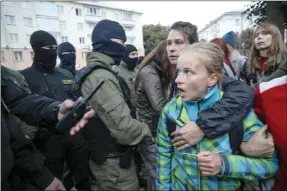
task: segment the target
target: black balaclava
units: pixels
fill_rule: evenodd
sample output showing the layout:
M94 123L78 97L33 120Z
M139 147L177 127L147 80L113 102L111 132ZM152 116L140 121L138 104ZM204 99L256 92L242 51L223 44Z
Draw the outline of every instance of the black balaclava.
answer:
M30 42L31 46L35 53L34 58L34 64L40 65L44 68L48 69L49 70L53 69L55 67L56 63L57 56L56 49L44 49L41 47L52 45L57 45L57 43L55 39L52 35L47 32L40 30L35 32L31 35Z
M73 75L74 77L76 74L76 67L75 69L76 58L75 49L71 43L67 42L64 42L59 45L57 50L59 58L60 58L61 62L59 67L67 70L71 72ZM65 52L70 52L66 54L61 54Z
M126 35L124 30L122 26L117 22L105 19L97 23L93 30L92 35L92 42L93 52L99 52L107 55L113 58L115 62L115 65L119 65L125 54L126 50L125 46L116 42L111 41L110 39L119 39L124 41L125 43L126 39Z
M123 60L127 65L128 70L133 71L136 66L138 61L138 57L134 58L130 58L129 55L130 53L134 51L138 51L136 47L130 44L127 44L126 47L126 53L123 59Z

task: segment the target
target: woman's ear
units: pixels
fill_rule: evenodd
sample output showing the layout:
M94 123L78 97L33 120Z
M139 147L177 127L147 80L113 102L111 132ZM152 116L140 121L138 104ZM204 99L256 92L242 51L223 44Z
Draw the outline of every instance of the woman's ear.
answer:
M208 82L208 87L212 87L217 83L219 79L218 75L214 74L213 74L209 77Z

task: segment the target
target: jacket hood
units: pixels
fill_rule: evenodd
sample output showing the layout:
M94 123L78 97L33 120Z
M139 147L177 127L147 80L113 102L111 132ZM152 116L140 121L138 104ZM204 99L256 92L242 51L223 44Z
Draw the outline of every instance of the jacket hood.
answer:
M96 63L98 62L107 67L111 69L113 66L115 62L113 58L109 57L108 55L97 52L91 52L87 53L87 64L91 64Z

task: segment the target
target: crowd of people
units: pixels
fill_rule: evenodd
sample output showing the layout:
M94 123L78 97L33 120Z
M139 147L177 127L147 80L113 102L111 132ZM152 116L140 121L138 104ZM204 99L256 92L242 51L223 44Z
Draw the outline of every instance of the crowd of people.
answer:
M93 30L91 39L92 51L87 54L87 66L78 71L76 69L76 50L71 43L65 42L58 45L54 37L46 31L37 31L32 34L30 40L34 55L32 66L21 71L14 71L1 65L1 104L2 108L1 123L2 129L1 140L2 158L1 169L1 190L94 190L94 184L97 190L177 190L287 190L287 61L281 33L275 25L268 23L261 24L254 29L253 44L248 57L242 55L235 48L237 36L233 31L207 42L199 42L196 26L188 22L179 21L170 26L167 39L161 42L144 57L139 57L137 47L126 43L126 35L122 26L117 22L105 19L97 23ZM101 80L105 82L89 101L90 110L79 123L68 132L62 133L56 129L55 124L80 96L85 97ZM62 63L56 67L57 55Z

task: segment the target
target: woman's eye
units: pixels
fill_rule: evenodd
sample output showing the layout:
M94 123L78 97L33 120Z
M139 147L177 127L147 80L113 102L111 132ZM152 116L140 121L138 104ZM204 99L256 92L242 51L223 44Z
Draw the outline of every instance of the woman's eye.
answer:
M184 74L188 76L193 74L192 73L192 72L188 70L186 70L185 69Z

